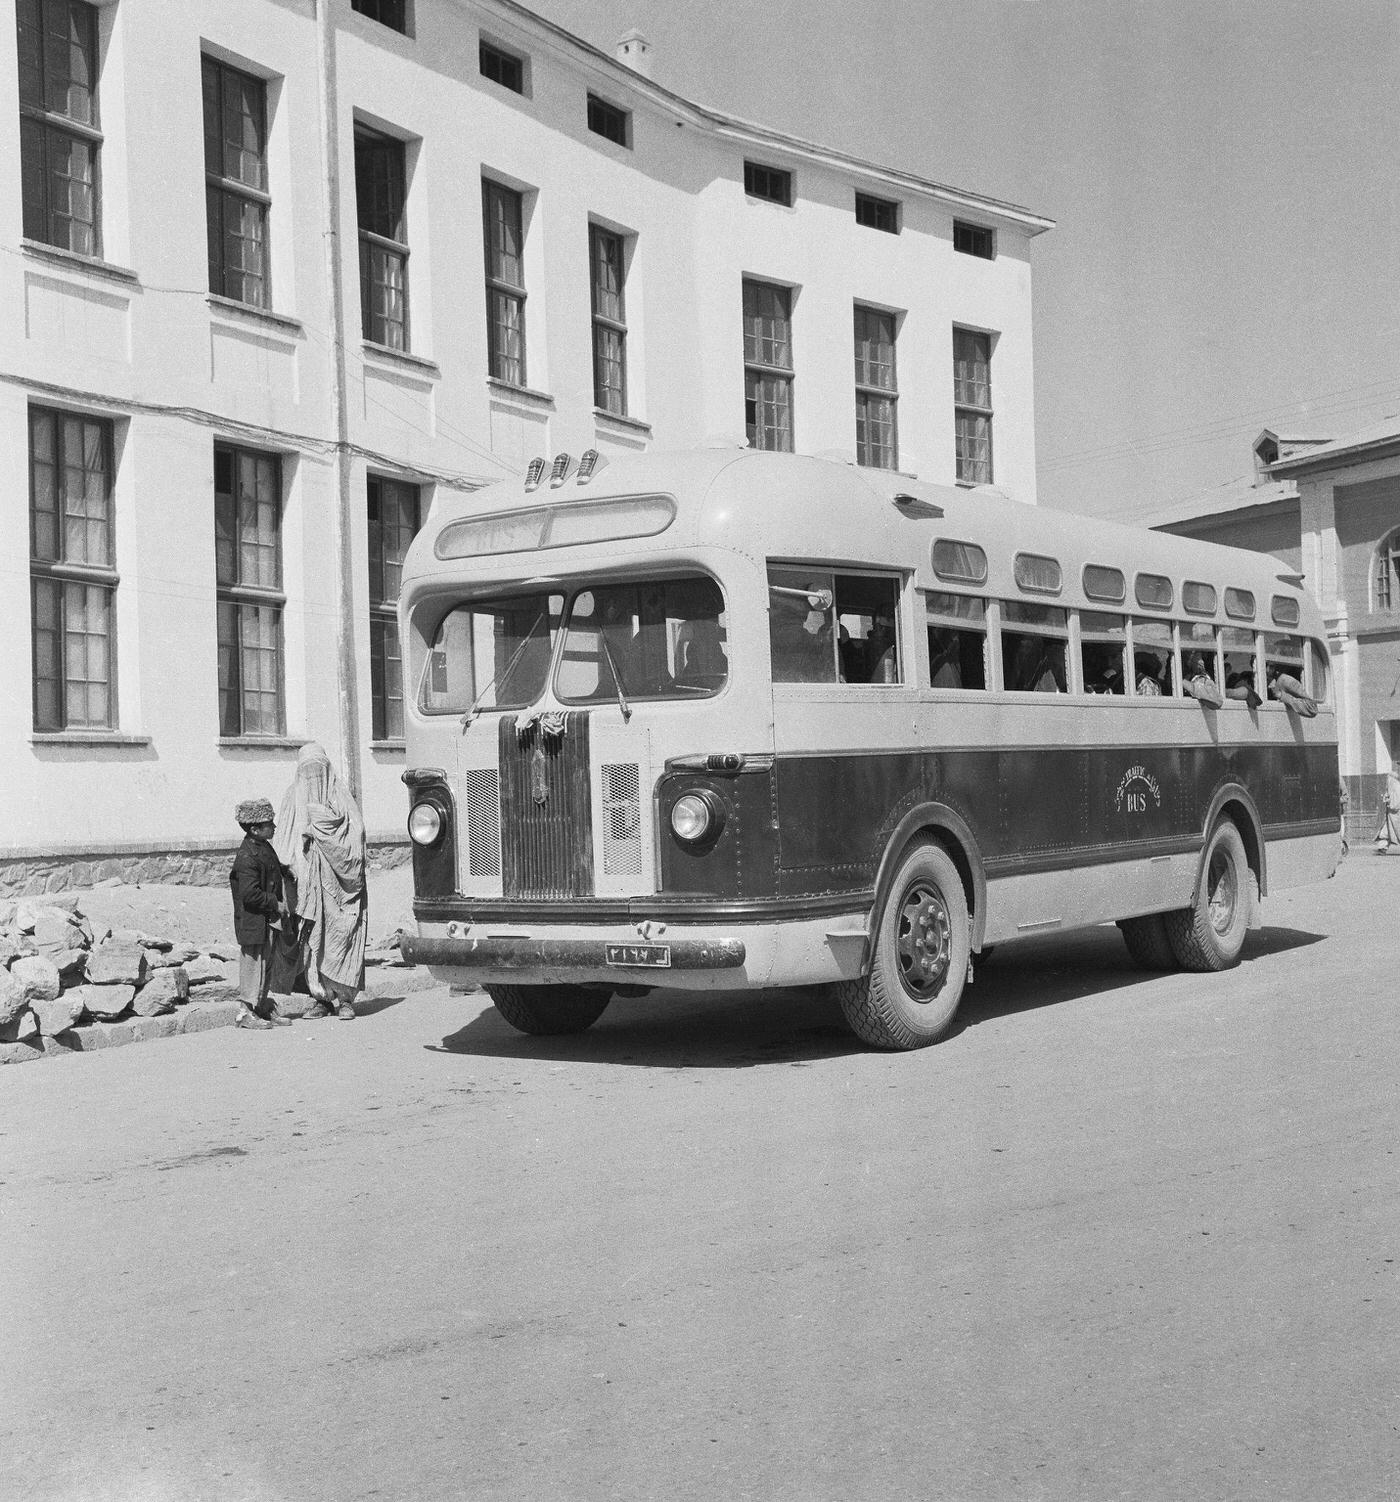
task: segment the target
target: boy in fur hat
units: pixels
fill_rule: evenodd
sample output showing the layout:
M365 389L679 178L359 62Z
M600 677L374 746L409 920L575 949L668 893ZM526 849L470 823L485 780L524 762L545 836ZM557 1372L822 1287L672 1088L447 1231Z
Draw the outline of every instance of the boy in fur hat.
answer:
M283 869L271 844L275 829L273 810L268 799L252 799L238 804L235 817L246 834L230 869L236 937L240 946L240 1007L234 1024L242 1028L263 1029L290 1024L269 1005L270 962L272 951L272 929L280 926L284 914Z

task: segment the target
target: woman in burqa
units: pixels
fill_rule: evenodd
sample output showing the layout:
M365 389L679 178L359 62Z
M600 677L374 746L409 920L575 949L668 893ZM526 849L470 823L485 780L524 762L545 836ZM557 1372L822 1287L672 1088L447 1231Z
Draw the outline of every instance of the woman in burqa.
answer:
M320 745L312 742L300 750L295 778L280 804L275 846L279 859L292 875L285 895L296 917L299 937L298 969L304 969L307 988L317 1005L306 1015L323 1018L333 1011L343 1020L354 1020L353 998L363 988L367 921L366 842L362 815Z

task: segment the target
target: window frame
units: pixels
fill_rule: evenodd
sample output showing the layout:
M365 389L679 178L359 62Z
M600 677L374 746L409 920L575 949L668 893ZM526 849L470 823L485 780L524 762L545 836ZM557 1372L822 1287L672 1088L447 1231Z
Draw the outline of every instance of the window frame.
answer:
M996 232L994 228L955 218L953 222L952 243L955 252L986 260L996 260ZM985 249L975 248L984 245Z
M360 255L361 321L362 338L370 344L407 354L411 349L409 264L410 250L407 238L407 209L409 178L407 141L355 122L354 131L357 229ZM378 216L374 202L361 200L362 173L362 149L382 154L391 169L397 168L399 182L395 234L387 234L374 226ZM387 310L376 314L373 295L377 285L390 292L397 291L402 307L401 317L395 320ZM374 281L376 255L388 266L397 266L400 281L397 289L387 282ZM399 342L381 335L398 329Z
M266 80L204 52L200 57L205 116L205 172L207 231L209 251L209 288L212 293L265 311L271 307L271 250L269 232L270 206L268 155L269 117ZM226 87L229 80L254 85L261 112L257 125L261 136L257 158L260 180L256 185L225 174L229 141L224 132L226 117ZM255 207L261 268L257 278L259 297L252 298L228 291L230 271L226 258L227 236L224 209L229 202ZM216 82L220 159L216 167L210 160L210 137L207 118L210 107L208 92L211 75ZM236 272L246 292L248 271ZM212 213L216 202L220 207L217 228Z
M751 448L772 452L795 452L795 417L794 406L795 360L793 349L793 288L763 279L744 277L741 284L741 309L743 329L746 432ZM764 312L749 312L750 294L772 293L785 311L781 319L773 317L775 328L781 321L786 331L785 340L763 334ZM776 428L777 444L761 441L770 431L759 419L769 403L771 395L774 411L785 417L785 426ZM775 346L785 342L788 364L783 366L763 357L767 346ZM751 318L757 326L750 330ZM748 420L752 406L753 421Z
M524 279L525 242L525 194L483 174L482 187L483 241L487 327L488 374L490 378L517 388L526 388L528 377L526 330L527 294ZM517 244L514 258L518 263L519 282L512 282L502 274L503 260L498 257L494 229L493 206L498 202L514 209L514 222L505 224L506 229L514 228ZM513 331L518 342L518 353L513 355L503 346L502 332L513 332L496 318L497 299L501 306L515 308L516 323Z
M626 288L628 253L627 236L590 220L589 239L590 300L592 325L593 393L594 409L620 418L628 415ZM615 249L617 273L615 290L600 283L600 272L609 263L602 254L604 248ZM606 380L608 367L616 366L617 383L615 387ZM610 340L617 342L615 359L605 349ZM608 297L615 297L615 308L609 308Z
M791 209L795 199L795 176L792 170L746 158L743 163L745 196Z
M899 315L893 311L856 301L853 306L856 426L856 458L858 466L897 471L899 466L897 350ZM862 320L868 329L871 322L888 321L889 342L878 346L888 350L888 360L872 359L869 351L877 345L872 336L862 337ZM877 427L888 427L888 441L872 440L872 409L878 404L888 408L886 417L873 419ZM888 384L882 383L877 376L887 364Z
M32 722L35 734L94 733L114 732L118 726L116 599L120 578L116 565L115 464L115 421L34 402L27 413ZM98 471L104 487L102 524L105 534L105 562L67 557L68 523L75 517L68 504L67 477L70 467L64 461L67 430L73 424L97 429L100 460ZM105 679L84 678L84 685L105 682L106 714L100 721L88 715L75 722L70 699L69 635L94 635L69 628L68 614L73 590L100 591L105 601ZM53 478L53 557L41 557L38 536L36 426L45 420L50 424L50 448L44 460L51 466ZM54 673L40 677L40 594L47 589L53 590L55 623L45 629L55 636ZM54 714L42 707L41 686L45 682L53 683ZM86 511L79 514L90 525L93 520Z
M410 7L411 0L351 0L352 11L397 33L409 36L412 19ZM392 16L385 16L387 10ZM397 15L397 20L390 18Z
M48 102L50 50L46 0L31 0L38 31L37 58L38 99L25 97L26 76L22 13L23 0L16 7L16 33L19 76L21 233L27 239L98 260L103 256L101 218L101 158L104 141L100 122L99 93L102 57L98 7L83 0L64 0L70 24L74 13L83 13L86 35L83 39L88 75L88 120L83 120L65 110L50 109ZM52 154L56 142L78 143L88 155L90 174L85 183L91 208L90 220L61 215L55 205L55 182L61 180ZM84 226L90 236L89 244L72 244L74 225ZM59 237L54 228L61 219L69 226L66 237ZM39 202L33 204L30 189L37 186ZM34 150L36 139L39 147L37 163ZM83 181L68 175L66 182Z
M251 741L281 738L286 732L285 653L284 622L286 599L284 584L283 527L286 506L283 456L276 452L220 441L214 444L215 463L214 476L216 634L218 657L219 734L221 739ZM276 583L270 585L243 579L243 499L240 460L269 463L276 500L271 549L258 541L260 549L273 552ZM253 610L271 612L275 630L271 648L275 678L275 728L248 731L247 674L244 661L244 612ZM229 548L230 568L228 577L222 577L219 556L219 514L221 497L227 493L232 527ZM220 456L228 458L231 489L224 493L218 489ZM224 631L224 609L230 609L235 629L231 640ZM226 710L226 695L237 705L236 728ZM237 676L225 682L225 652ZM252 502L255 507L262 501L255 483Z
M953 325L954 412L955 424L955 479L957 484L968 486L994 483L993 408L991 390L991 365L994 337L989 331ZM985 381L978 381L976 374L979 362L974 357L971 363L973 375L959 374L966 358L960 358L960 348L967 350L967 341L980 341L985 348L985 359L980 363L985 372ZM971 451L974 445L985 445L985 458ZM983 404L974 399L980 394L986 396ZM964 425L969 421L975 426L969 432ZM975 431L978 423L985 425L981 433Z
M902 206L899 200L887 199L856 189L854 213L857 224L883 232L898 235L902 229ZM879 222L885 218L889 219L887 223Z
M527 95L527 58L484 36L479 36L478 63L478 75L522 97ZM514 83L499 74L510 69L500 68L501 64L513 65L518 78ZM498 71L488 71L488 63Z
M590 90L586 96L586 123L589 131L625 149L632 149L632 111L609 100Z
M404 740L406 699L403 670L403 656L397 617L399 590L388 591L385 582L385 562L397 565L401 576L403 557L423 523L422 487L413 482L371 472L366 475L368 595L371 683L371 740L380 743L399 743ZM386 523L385 511L386 487L397 494L393 499L411 502L412 525L406 529L396 523L394 530L403 543L403 550L391 559L385 547ZM391 692L388 685L389 639L391 634L399 675L397 697ZM391 710L396 697L397 718Z

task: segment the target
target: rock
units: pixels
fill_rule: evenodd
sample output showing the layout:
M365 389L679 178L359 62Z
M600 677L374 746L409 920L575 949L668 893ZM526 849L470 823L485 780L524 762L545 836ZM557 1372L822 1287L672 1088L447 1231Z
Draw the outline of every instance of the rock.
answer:
M9 929L14 925L19 905L13 900L7 899L0 902L0 929Z
M82 931L73 919L71 914L59 909L45 907L36 911L34 915L33 939L38 952L53 958L58 954L68 950L87 948Z
M0 967L8 967L11 961L19 956L21 952L19 945L13 937L7 933L0 932Z
M0 971L0 1025L7 1025L22 1014L29 1007L29 998L21 981L8 971Z
M237 945L215 944L208 947L207 952L212 959L227 962L237 962L240 956L240 950Z
M130 945L145 946L149 942L139 930L122 927L110 927L100 942Z
M195 1003L230 1002L239 1000L240 993L238 984L234 981L225 980L205 983L191 993L190 1001Z
M155 971L145 985L136 993L133 1008L137 1015L154 1016L171 1011L179 1004L189 999L189 988L186 973L182 967L167 967Z
M165 952L147 948L146 953L147 960L152 969L174 966L183 966L199 957L200 952L195 946L181 942L176 942Z
M58 970L51 960L41 955L28 955L15 960L10 967L9 974L23 989L27 1001L31 1006L40 1001L55 999L59 996L62 988Z
M79 1000L88 1015L101 1020L113 1020L123 1015L129 1008L136 993L134 986L125 984L85 984L64 992L65 996Z
M68 949L50 956L59 972L61 980L66 989L81 984L84 979L88 954L87 949Z
M315 1000L308 994L300 992L290 993L270 993L269 1000L279 1014L286 1017L295 1018L302 1017L316 1005Z
M153 936L142 931L135 931L135 939L144 948L148 950L155 950L163 953L170 951L173 947L173 941L167 938L157 936Z
M0 1043L15 1043L26 1037L37 1033L38 1023L33 1011L26 1005L22 1010L8 1021L0 1023Z
M46 901L45 905L51 908L71 911L80 919L79 905L80 899L78 893L66 892L46 894Z
M139 986L145 980L148 968L145 953L138 944L121 942L108 939L89 952L87 964L88 981L98 984L128 984Z
M124 885L122 878L114 875L98 881L94 885L94 889L108 889L118 887Z
M83 1016L84 1004L71 993L37 1000L32 1003L32 1009L38 1023L39 1032L46 1037L52 1037L75 1025Z
M230 974L230 967L209 955L200 955L185 967L189 984L195 987L214 982L232 980L236 982L237 976L237 967L231 967L234 973Z

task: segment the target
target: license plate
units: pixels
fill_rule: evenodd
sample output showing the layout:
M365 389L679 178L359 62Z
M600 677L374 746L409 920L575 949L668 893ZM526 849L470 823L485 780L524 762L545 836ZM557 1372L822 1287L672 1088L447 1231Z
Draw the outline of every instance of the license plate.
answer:
M651 968L669 968L671 961L670 945L644 944L610 944L605 944L605 962L611 966Z

